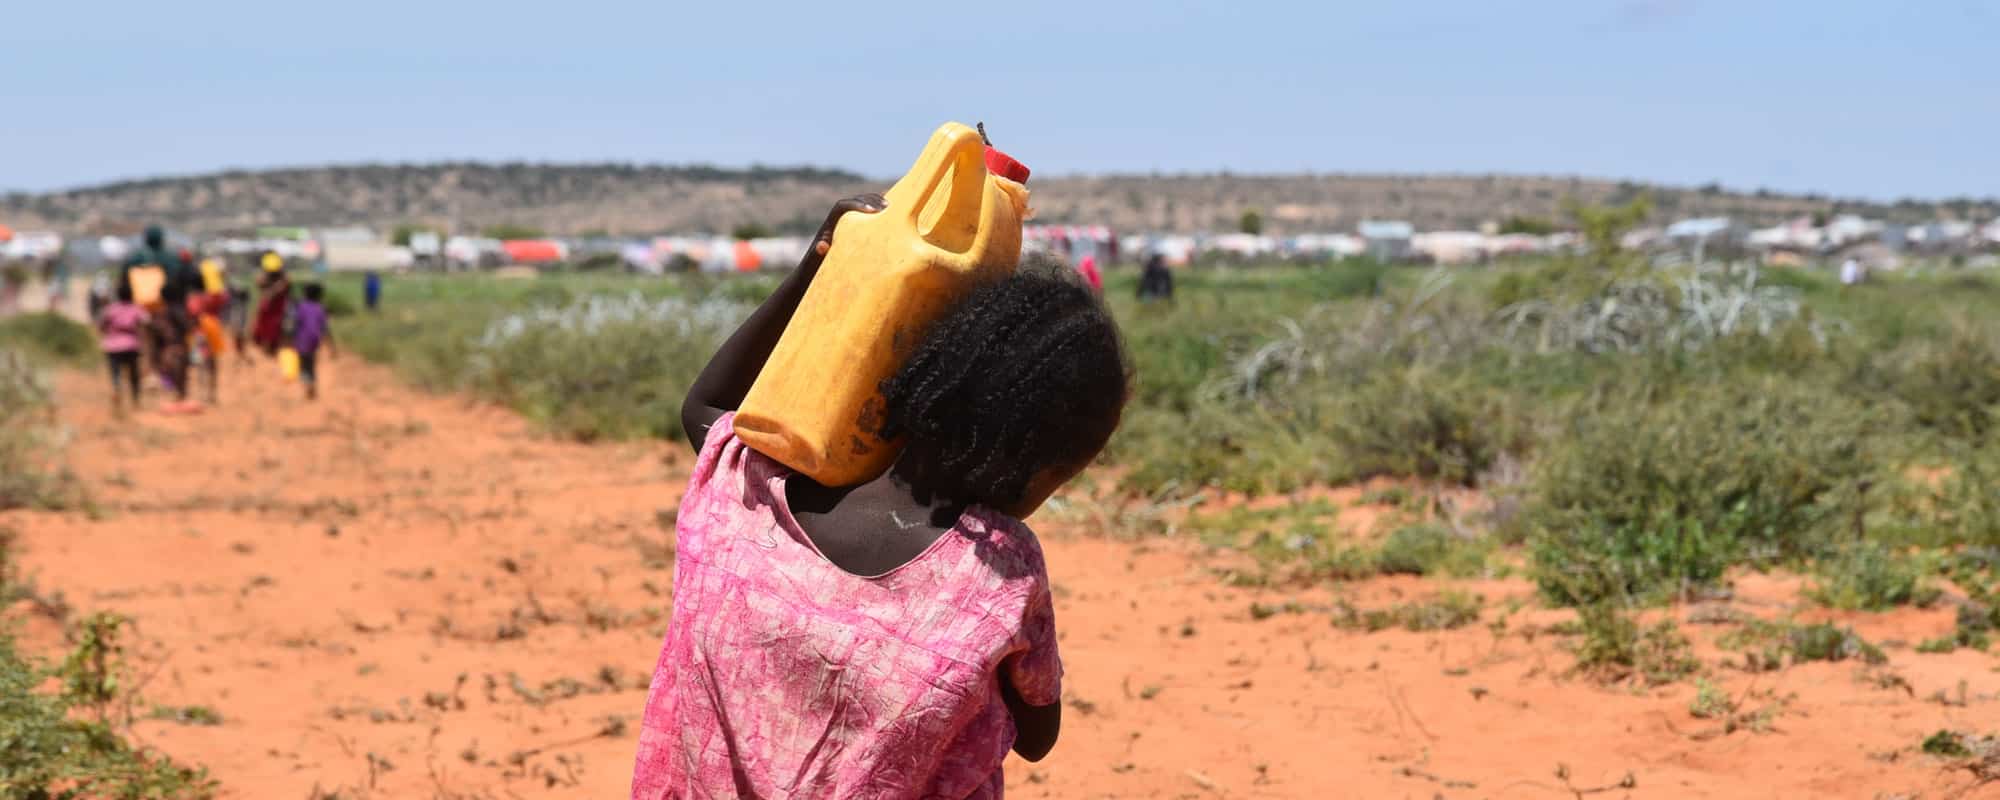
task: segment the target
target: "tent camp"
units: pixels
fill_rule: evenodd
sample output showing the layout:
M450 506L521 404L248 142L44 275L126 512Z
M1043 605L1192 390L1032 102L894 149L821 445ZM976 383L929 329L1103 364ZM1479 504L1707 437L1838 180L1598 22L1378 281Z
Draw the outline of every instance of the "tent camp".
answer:
M1367 243L1369 255L1376 260L1385 262L1403 259L1409 255L1411 247L1411 238L1414 234L1414 226L1406 221L1385 221L1363 220L1357 227L1357 232Z
M522 239L502 241L501 245L508 259L514 264L541 264L559 262L567 258L567 249L562 243L550 240Z

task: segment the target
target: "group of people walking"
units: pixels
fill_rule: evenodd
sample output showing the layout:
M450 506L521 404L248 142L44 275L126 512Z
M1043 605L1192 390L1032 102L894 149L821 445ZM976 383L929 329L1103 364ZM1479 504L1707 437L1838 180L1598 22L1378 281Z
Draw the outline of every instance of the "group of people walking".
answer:
M211 258L197 262L189 250L168 248L164 231L156 225L146 230L143 245L131 254L112 279L100 282L92 297L92 311L112 380L114 414L139 406L145 371L150 371L167 397L160 409L167 413L194 413L203 407L190 399L191 373L199 367L206 404L220 404L220 366L225 354L235 349L238 364L250 364L252 347L284 365L287 377L297 375L309 400L317 396L317 354L321 347L334 347L328 317L323 304L324 288L317 283L305 283L296 299L281 256L267 252L260 258L254 308L251 291L233 283L221 261Z

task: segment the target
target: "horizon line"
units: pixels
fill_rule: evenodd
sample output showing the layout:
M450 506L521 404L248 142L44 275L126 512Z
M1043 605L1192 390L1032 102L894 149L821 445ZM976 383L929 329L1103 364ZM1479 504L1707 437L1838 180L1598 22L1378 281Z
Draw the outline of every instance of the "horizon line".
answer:
M1935 205L1964 201L1986 205L2000 205L2000 195L1977 196L1968 194L1933 197L1903 195L1888 200L1853 195L1841 196L1817 190L1784 190L1767 187L1738 188L1718 180L1695 184L1635 178L1564 173L1485 171L1369 171L1303 170L1287 172L1259 171L1241 172L1224 167L1204 170L1071 172L1036 176L1048 180L1231 178L1264 179L1329 178L1413 178L1422 179L1521 178L1576 183L1630 184L1641 188L1700 193L1713 187L1717 193L1749 197L1772 196L1825 203L1891 206L1907 203ZM192 172L165 172L141 176L118 177L42 190L14 188L0 189L0 195L33 197L100 191L133 185L229 176L344 169L429 169L454 167L615 168L638 170L708 170L745 173L762 171L820 173L829 178L893 182L894 176L872 176L845 168L811 164L773 164L754 161L742 166L702 161L679 162L602 160L460 159L442 158L425 161L336 161L263 166L227 166Z

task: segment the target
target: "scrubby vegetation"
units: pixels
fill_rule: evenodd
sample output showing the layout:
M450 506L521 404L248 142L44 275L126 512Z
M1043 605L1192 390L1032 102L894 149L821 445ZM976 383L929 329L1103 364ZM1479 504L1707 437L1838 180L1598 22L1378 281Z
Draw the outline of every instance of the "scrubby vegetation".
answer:
M0 510L23 507L61 508L81 501L81 490L75 478L60 462L61 434L53 412L54 397L35 363L19 352L0 345Z
M1202 268L1180 274L1175 305L1141 306L1130 299L1135 275L1113 271L1107 291L1138 372L1134 403L1105 457L1129 501L1098 503L1095 520L1145 532L1184 530L1251 557L1255 570L1229 569L1231 580L1254 582L1342 579L1389 573L1476 575L1524 567L1550 602L1623 614L1635 606L1716 592L1732 570L1783 567L1813 574L1810 597L1835 608L1872 610L1936 600L1946 555L2000 541L2000 347L2000 282L1965 271L1919 269L1845 289L1811 272L1711 264L1656 264L1605 246L1590 253L1486 269L1387 268L1362 261L1302 267ZM358 349L432 388L461 388L513 405L571 436L671 435L678 393L722 331L771 283L570 276L515 282L426 279L392 287L390 313L352 320ZM1206 492L1278 493L1380 476L1403 481L1418 500L1373 531L1340 531L1338 508L1303 506L1174 515ZM1434 498L1462 486L1478 490L1491 505L1446 519ZM1610 242L1629 215L1577 211L1591 241Z
M576 292L566 282L551 280L485 287L494 292L471 303L442 293L429 298L410 289L448 287L448 281L420 282L398 293L416 294L380 317L352 317L340 334L362 356L389 364L417 385L434 390L462 390L514 408L559 433L579 439L679 436L679 401L709 355L750 309L717 286L658 284L649 292Z
M81 365L93 361L99 353L96 337L88 327L57 314L46 312L35 312L0 318L0 350L12 350L45 362Z
M189 800L211 796L215 787L205 770L183 766L153 750L128 740L129 706L121 653L125 619L102 611L75 622L69 636L75 646L59 664L50 664L20 650L9 621L0 620L0 798L35 800L63 798L118 798L133 800ZM0 528L0 602L1 609L17 597L33 594L13 568L11 533Z

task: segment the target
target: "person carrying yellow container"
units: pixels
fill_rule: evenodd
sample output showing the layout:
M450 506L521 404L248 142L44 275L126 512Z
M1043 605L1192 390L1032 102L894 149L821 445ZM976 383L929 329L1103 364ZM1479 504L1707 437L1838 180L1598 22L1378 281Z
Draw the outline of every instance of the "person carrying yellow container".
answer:
M187 262L180 253L168 247L164 227L152 225L145 229L141 245L126 258L120 272L119 283L131 288L136 304L156 311L163 301L163 293L168 286L175 286L183 297L190 291L199 289L198 278L193 271L193 265Z
M837 204L796 270L720 348L688 391L681 422L698 459L678 516L674 606L643 717L630 796L649 800L678 795L840 797L893 786L895 796L997 797L1008 749L1034 762L1051 750L1061 727L1061 673L1048 572L1039 543L1021 517L1093 459L1117 427L1130 387L1115 324L1100 299L1066 269L1017 269L1021 187L994 183L974 141L971 159L950 158L951 187L940 197L938 163L923 159L907 178L921 190L852 198ZM814 417L797 415L815 381L835 395L855 383L865 418L835 425L890 455L883 471L849 484L831 483L758 447L745 431L755 384L765 386L768 431L811 431ZM949 125L933 143L963 156L967 140ZM767 393L779 371L789 371L783 394ZM803 432L805 459L822 452Z
M761 373L743 401L738 426L746 444L827 485L853 485L878 476L895 459L896 447L880 438L872 422L880 418L879 387L908 353L921 331L974 287L1006 276L1018 263L1028 195L1026 168L987 145L981 132L950 122L935 132L909 172L883 195L884 213L850 216L840 222L842 247L826 253L823 273L797 307L797 320L770 349L771 368Z

